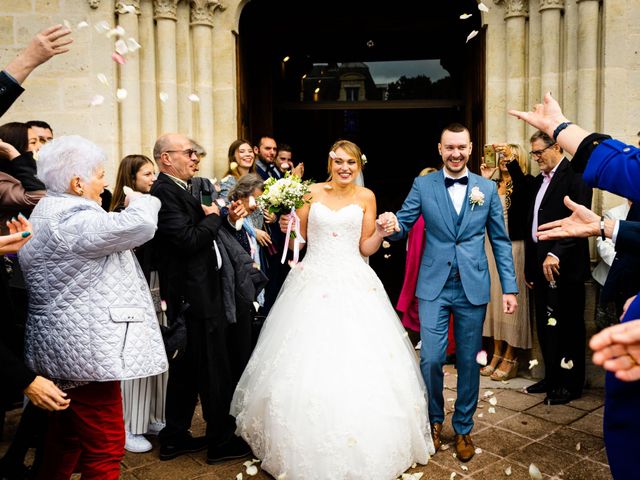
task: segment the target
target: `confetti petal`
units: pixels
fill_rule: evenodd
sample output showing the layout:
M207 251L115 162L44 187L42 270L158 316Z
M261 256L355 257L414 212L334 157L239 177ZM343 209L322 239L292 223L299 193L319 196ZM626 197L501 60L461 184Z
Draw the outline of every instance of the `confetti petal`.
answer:
M255 308L256 312L260 309L260 304L257 302L253 302L254 310Z
M481 412L478 416L478 418L483 418L484 414L482 413Z
M195 103L199 102L200 100L199 96L193 93L189 95L188 98L189 101Z
M533 359L529 361L529 370L533 369L533 368L539 364L538 360L537 359Z
M111 28L108 22L104 20L103 20L94 25L94 27L99 33L103 33L111 30Z
M493 406L497 405L498 402L496 397L494 396L489 399L489 403Z
M482 350L477 353L476 358L476 362L481 365L486 366L487 364L487 352L483 350Z
M463 13L465 14L460 15L460 17L458 17L462 20L465 20L471 17L473 15L471 14Z
M236 480L243 480L243 475L244 474L240 473L236 476Z
M111 38L115 36L124 36L126 32L122 26L119 25L114 28L109 30L106 34L107 38Z
M161 300L161 309L164 313L165 312L167 311L167 304L165 300Z
M482 11L483 12L489 12L489 8L483 3L481 1L478 5L478 10Z
M250 196L248 201L249 207L253 207L252 208L257 206L257 201L256 203L255 197L251 196Z
M238 167L238 163L234 161L235 162L231 162L229 166L230 170L236 170Z
M79 30L86 28L89 26L88 22L84 21L82 21L78 23L76 28Z
M281 473L283 474L279 474L276 480L286 480L286 473Z
M472 39L477 36L479 32L475 30L474 30L467 36L465 44L466 43L467 43Z
M576 449L576 451L580 451L581 449L581 444L582 443L578 442L575 447Z
M460 468L464 471L468 471L468 467L465 465L461 465Z
M217 204L221 207L225 207L226 205L226 203L224 199L220 198L219 197L216 201Z
M130 52L134 52L141 48L141 45L133 38L128 38L126 42L127 42L127 48L128 46Z
M246 470L247 475L252 476L256 475L258 473L258 469L255 465L251 465L247 467Z
M169 97L169 95L165 92L160 92L159 95L159 99L160 99L162 103L166 103L168 101Z
M493 396L494 394L494 392L490 390L488 390L482 395L486 398L487 397Z
M332 159L336 159L337 158L337 154L333 151L331 151L330 150L329 155Z
M454 480L457 475L457 473L455 472L451 472L449 479L450 480Z
M125 55L129 52L129 49L126 41L122 39L120 39L115 42L115 51L119 54L124 56Z
M128 93L126 89L120 88L118 90L117 88L116 96L119 101L122 101L127 98Z
M563 357L560 364L561 368L565 369L570 370L573 368L574 364L572 360L565 361L565 358Z
M550 317L549 316L547 325L550 326L555 326L557 325L557 321L554 317Z
M117 63L123 66L126 61L124 57L118 53L117 52L113 52L115 53L112 53L112 59Z
M496 411L494 407L489 407L488 409L488 413L493 414L497 413L496 412Z
M91 100L90 105L93 106L98 106L103 104L104 102L104 96L100 95L95 95Z
M385 240L385 241L382 242L382 247L386 249L390 248L390 246L391 246L389 242Z
M100 82L101 83L106 86L109 86L109 83L107 78L105 74L101 73L100 73L96 75L98 76L97 77Z
M539 469L536 465L532 463L529 467L529 474L532 480L542 480L543 477Z
M482 454L483 452L484 451L480 448L479 447L475 448L475 453L478 454Z
M450 445L448 444L444 444L441 446L441 450L445 451L449 449L450 447Z
M512 467L510 466L508 466L504 471L507 476L511 476L512 472Z
M385 259L389 259L391 256L390 254L385 254L384 257Z

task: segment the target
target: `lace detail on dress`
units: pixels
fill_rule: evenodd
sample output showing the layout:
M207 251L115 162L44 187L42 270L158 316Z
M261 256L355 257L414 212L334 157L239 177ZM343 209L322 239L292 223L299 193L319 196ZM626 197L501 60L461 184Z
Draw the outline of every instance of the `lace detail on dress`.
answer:
M363 212L359 205L352 204L335 211L317 202L311 205L307 230L308 250L304 260L291 271L264 326L256 348L235 392L231 412L237 419L237 433L246 439L262 462L262 468L276 476L285 473L288 480L367 479L389 480L398 476L415 462L426 463L433 450L428 423L426 395L414 352L380 281L360 255L359 249Z

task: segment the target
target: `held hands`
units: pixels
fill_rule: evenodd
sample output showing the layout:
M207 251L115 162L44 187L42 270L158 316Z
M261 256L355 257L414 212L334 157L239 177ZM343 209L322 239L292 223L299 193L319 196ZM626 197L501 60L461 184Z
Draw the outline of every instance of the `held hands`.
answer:
M390 212L385 212L380 214L376 222L376 232L382 237L386 237L390 235L395 232L399 232L400 230L396 215Z
M504 313L509 314L513 314L518 306L516 294L503 294L503 309Z
M606 328L591 338L589 345L594 350L593 361L596 365L601 365L607 370L615 373L616 377L620 380L629 382L632 381L640 380L640 320L634 320Z
M35 406L50 411L59 411L68 408L70 400L64 397L68 396L51 381L41 376L36 376L32 383L24 390L25 394Z
M561 110L560 106L548 91L544 97L543 104L536 104L531 112L513 110L509 110L508 113L513 116L526 122L551 136L555 128L561 123L567 121Z
M10 233L9 235L0 236L0 254L15 253L31 238L31 231L32 227L30 222L20 213L17 218L14 218L6 223Z
M568 196L564 196L564 204L573 212L570 216L563 219L547 223L539 226L537 236L541 240L551 240L576 237L583 238L598 235L600 231L599 223L601 218L586 207L574 202Z

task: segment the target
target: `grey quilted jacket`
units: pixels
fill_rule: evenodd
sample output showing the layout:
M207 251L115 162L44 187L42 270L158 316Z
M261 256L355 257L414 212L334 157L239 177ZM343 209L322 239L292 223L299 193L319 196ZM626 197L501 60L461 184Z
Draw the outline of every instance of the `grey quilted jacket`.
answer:
M119 213L107 213L95 202L71 195L49 193L36 206L30 218L33 225L33 238L21 248L19 258L29 292L29 311L26 329L25 350L26 363L34 371L50 378L74 381L112 381L156 375L166 370L168 364L150 292L144 276L131 249L152 239L155 233L160 202L157 198L147 195L134 199L126 210Z

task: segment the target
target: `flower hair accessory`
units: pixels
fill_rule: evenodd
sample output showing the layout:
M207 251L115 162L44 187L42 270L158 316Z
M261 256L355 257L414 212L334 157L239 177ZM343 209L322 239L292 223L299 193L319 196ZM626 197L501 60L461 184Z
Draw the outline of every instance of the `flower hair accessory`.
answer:
M482 206L484 203L485 197L484 193L480 190L478 186L474 186L471 190L469 197L469 201L472 207L471 206L472 212L476 205Z
M366 156L367 155L363 154L361 156L361 162L363 166L367 164L368 161Z

